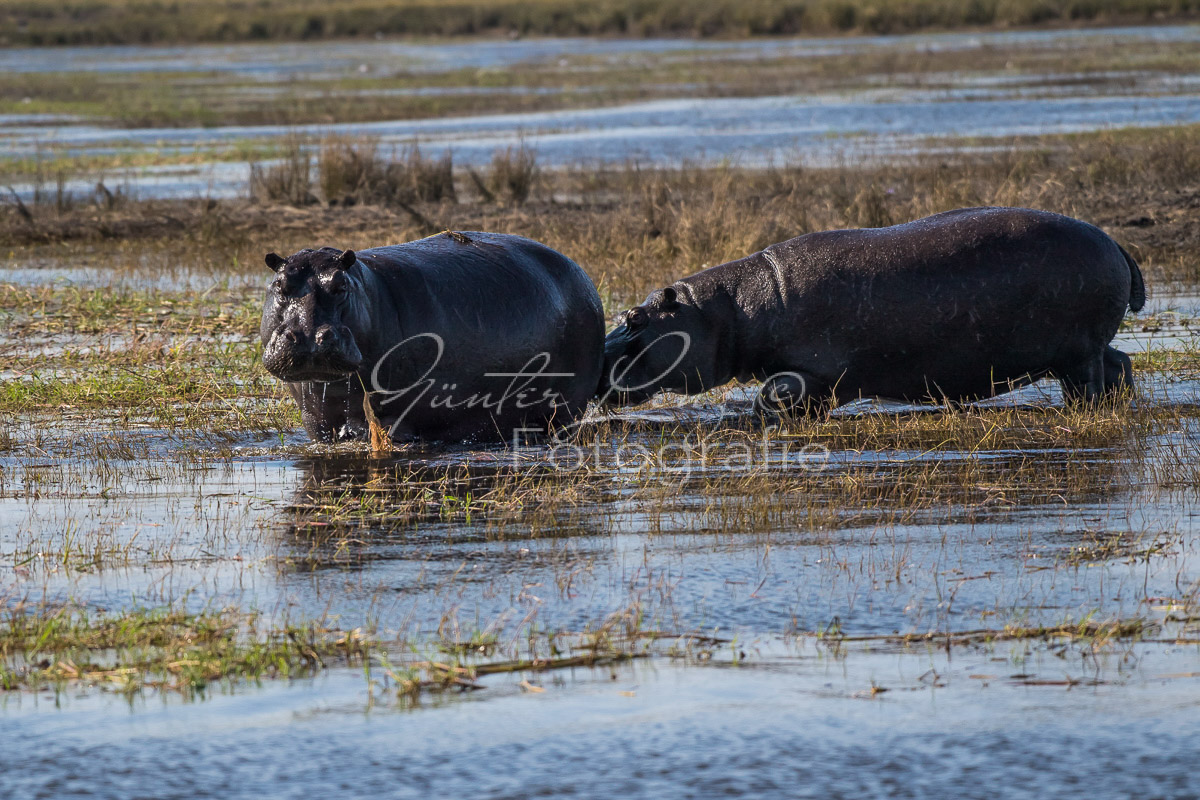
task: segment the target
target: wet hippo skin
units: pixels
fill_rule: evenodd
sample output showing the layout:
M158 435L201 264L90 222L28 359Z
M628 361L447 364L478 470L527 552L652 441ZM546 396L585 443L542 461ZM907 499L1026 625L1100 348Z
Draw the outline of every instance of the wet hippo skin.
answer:
M991 397L1047 376L1059 379L1068 400L1095 401L1133 386L1129 357L1109 345L1127 310L1141 310L1146 292L1138 265L1118 244L1095 226L1061 215L1026 208L964 208L887 228L840 230L807 234L698 273L649 294L644 303L626 312L606 340L604 372L599 395L608 404L638 403L663 390L692 395L735 380L765 380L758 401L767 410L825 409L862 396L915 401L969 401Z
M482 232L447 233L408 243L359 251L303 250L286 259L270 253L265 260L275 273L265 299L261 330L264 366L288 384L310 437L321 442L360 438L368 433L363 391L369 392L371 409L394 439L451 442L507 441L573 421L583 412L598 383L603 354L604 317L598 293L588 276L569 258L537 242L515 236Z

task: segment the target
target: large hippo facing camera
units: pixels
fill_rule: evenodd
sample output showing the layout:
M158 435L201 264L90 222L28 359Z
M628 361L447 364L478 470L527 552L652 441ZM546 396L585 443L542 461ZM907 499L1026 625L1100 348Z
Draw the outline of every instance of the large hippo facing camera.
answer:
M1092 225L1057 214L1018 208L967 208L891 227L811 233L773 246L742 259L707 269L650 294L643 304L628 311L606 340L601 399L607 403L636 404L663 390L688 395L718 387L734 379L765 381L758 400L770 412L824 409L862 396L918 401L969 401L991 397L1044 377L1058 378L1068 400L1094 401L1133 387L1129 357L1109 346L1127 309L1141 310L1146 294L1138 265L1110 237Z
M303 250L287 258L271 253L265 259L275 274L266 296L261 328L264 367L287 384L300 408L304 427L315 441L363 438L369 430L362 398L369 391L371 409L395 440L417 439L448 442L503 441L572 422L585 409L599 382L604 334L603 310L596 289L582 269L567 257L539 243L516 236L476 232L446 233L413 242L359 251L328 249Z

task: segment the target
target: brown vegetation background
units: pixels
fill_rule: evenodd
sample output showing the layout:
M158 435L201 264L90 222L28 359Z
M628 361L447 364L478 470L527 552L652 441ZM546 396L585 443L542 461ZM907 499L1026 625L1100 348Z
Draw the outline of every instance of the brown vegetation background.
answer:
M1200 0L521 0L454 0L445 3L428 0L295 0L175 0L166 3L155 0L0 0L0 44L56 45L220 41L306 40L384 35L463 36L480 34L729 37L841 33L887 34L951 28L1130 23L1189 19L1200 16Z

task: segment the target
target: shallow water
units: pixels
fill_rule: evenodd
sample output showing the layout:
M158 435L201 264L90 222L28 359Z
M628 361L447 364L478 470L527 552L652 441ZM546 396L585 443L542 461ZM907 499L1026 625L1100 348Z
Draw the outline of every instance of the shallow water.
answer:
M836 661L808 654L782 667L676 668L667 663L577 674L568 679L570 691L551 685L543 695L522 695L513 687L487 702L466 702L411 713L347 711L362 702L351 676L332 676L314 686L324 700L306 700L310 687L270 687L254 694L180 708L151 705L129 714L118 702L68 702L68 711L35 710L27 699L5 716L12 746L0 754L1 784L26 797L136 797L153 775L154 797L302 798L335 793L392 797L471 796L488 798L561 797L1023 797L1195 797L1191 742L1199 732L1195 679L1149 680L1093 687L1024 687L969 677L1014 669L983 654L946 659L936 651L916 665L882 654ZM893 689L870 700L858 694L873 681ZM945 686L918 679L926 670L936 670Z
M254 138L278 138L294 132L316 136L331 133L378 138L383 145L400 147L418 140L425 152L451 151L457 163L477 166L488 163L497 149L523 144L537 151L539 163L547 167L634 162L647 165L732 163L749 167L788 163L833 165L853 160L881 160L921 153L953 153L986 148L986 142L965 145L951 140L960 137L1009 137L1139 126L1150 127L1200 122L1200 95L1084 97L964 100L913 92L907 99L886 102L875 97L816 96L659 100L610 108L293 128L274 126L178 129L109 129L86 127L42 131L31 137L0 137L0 154L30 154L51 141L76 154L151 146L186 150ZM249 164L227 162L161 167L118 174L125 191L137 197L232 197L247 193ZM67 191L85 196L95 188L94 177L66 182ZM15 183L13 188L26 199L34 194L34 185Z
M1056 797L1192 797L1200 645L1170 643L1170 637L1196 638L1196 622L1174 623L1167 641L1105 647L1027 640L970 645L827 644L799 633L838 624L849 635L962 631L1095 618L1167 620L1200 576L1196 486L1169 491L1150 485L1136 449L1151 463L1195 446L1198 425L1105 449L893 450L840 451L801 463L771 432L751 469L780 478L813 467L819 491L857 481L874 488L855 502L798 495L761 517L753 509L769 498L741 494L738 469L717 455L689 469L651 474L667 491L640 501L622 488L637 460L606 449L599 462L612 486L558 517L509 518L481 509L472 520L434 508L415 519L383 513L330 540L313 502L370 490L403 505L413 481L464 467L477 494L513 472L549 474L548 491L572 485L573 474L549 472L546 449L411 451L383 461L309 448L298 433L283 444L242 435L224 456L202 440L145 427L121 433L143 449L135 460L84 458L93 444L67 424L41 421L41 454L17 451L0 458L0 578L8 596L69 597L106 608L182 600L197 609L232 604L278 617L331 614L344 629L369 622L429 637L445 625L459 639L480 628L515 637L531 622L550 630L576 630L636 603L656 630L705 632L722 638L707 660L660 655L623 666L482 677L480 692L431 698L408 710L398 709L357 670L337 668L316 679L245 687L192 703L157 696L128 701L92 691L1 696L6 746L0 749L0 795L15 797L129 797L153 783L155 797L297 797L336 792L408 797L660 796L1028 796L1030 785ZM718 402L629 414L632 445L654 443L666 420L695 432L744 406L745 391ZM922 508L887 493L931 469L947 501ZM1148 394L1165 407L1200 401L1200 383L1147 381ZM1056 402L1054 391L1037 385L1001 402L1032 406ZM55 557L70 530L82 556ZM89 562L89 545L126 553ZM1100 752L1108 776L1101 787L1091 777Z

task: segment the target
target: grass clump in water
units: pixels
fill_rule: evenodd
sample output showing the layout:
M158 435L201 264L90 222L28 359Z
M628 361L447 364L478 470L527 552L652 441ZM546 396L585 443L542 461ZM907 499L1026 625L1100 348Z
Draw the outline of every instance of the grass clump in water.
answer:
M310 677L331 663L356 664L369 657L370 649L360 631L337 632L318 623L262 629L255 615L232 611L191 613L177 608L141 609L105 614L74 606L51 608L17 603L0 620L0 688L7 690L53 688L60 691L72 685L97 687L133 694L146 689L179 693L190 699L204 696L214 685L273 678Z

